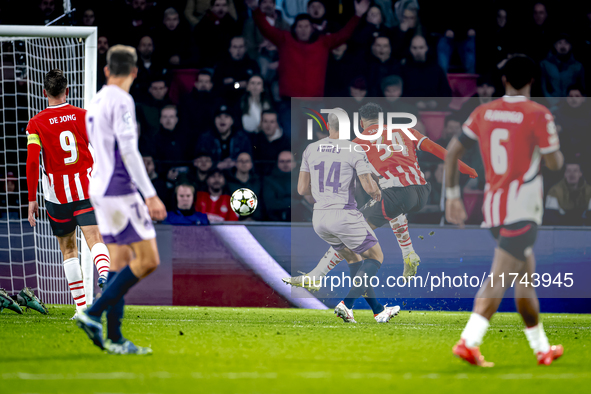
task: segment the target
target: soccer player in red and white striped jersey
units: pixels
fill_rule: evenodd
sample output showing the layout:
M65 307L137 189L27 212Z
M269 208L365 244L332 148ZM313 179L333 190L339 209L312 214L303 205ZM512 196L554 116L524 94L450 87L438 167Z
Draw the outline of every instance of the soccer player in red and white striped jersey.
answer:
M488 278L476 296L472 314L453 353L474 365L491 366L480 353L479 346L488 328L490 319L497 309L507 289L496 278L517 273L520 280L515 282L515 303L526 325L525 334L538 360L538 364L549 365L564 352L561 345L550 346L539 317L539 304L532 278L535 271L535 260L532 248L536 239L538 225L542 223L543 207L543 183L540 168L542 157L550 170L560 170L564 160L559 148L559 141L552 115L548 109L529 100L536 64L524 55L517 55L508 60L503 69L503 80L506 96L476 108L464 125L462 134L452 144L445 160L446 180L446 215L449 222L462 225L466 217L458 186L457 161L468 148L476 143L480 146L486 177L485 197L483 207L485 223L498 243L491 268L492 281Z
M81 227L99 274L99 287L105 283L110 264L109 252L98 230L94 210L89 200L88 187L93 165L93 160L89 147L85 121L86 110L68 104L66 100L69 90L63 71L55 69L46 74L44 82L44 94L47 98L49 106L31 119L27 127L27 178L29 207L28 218L31 226L35 226L38 215L37 190L39 178L40 154L42 152L43 188L45 203L53 234L57 237L64 259L63 263L66 277L78 312L86 309L86 298L76 242L76 225Z

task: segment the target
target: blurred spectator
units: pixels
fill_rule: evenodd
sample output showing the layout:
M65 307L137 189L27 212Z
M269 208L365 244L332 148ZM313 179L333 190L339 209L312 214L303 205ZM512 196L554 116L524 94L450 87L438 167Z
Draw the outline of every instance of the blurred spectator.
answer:
M211 0L211 6L205 15L195 27L193 31L193 40L194 56L197 58L199 66L203 68L209 68L213 67L220 61L226 57L227 51L230 45L230 40L240 33L239 25L236 21L229 13L228 0Z
M283 16L286 21L290 26L294 24L296 17L301 14L305 14L307 11L307 5L309 0L277 0L277 8L282 11Z
M514 39L518 40L520 37L522 41L520 45L521 50L537 62L539 62L544 59L547 55L551 45L550 41L553 33L551 28L552 24L549 20L548 12L545 4L541 2L536 2L533 7L532 12L533 17L530 23L523 24L522 31L515 35Z
M139 41L137 49L138 59L137 63L138 69L138 73L136 78L133 83L132 90L132 95L136 98L141 98L146 95L151 79L158 75L162 75L164 68L157 58L154 57L154 43L152 37L148 36L143 36Z
M37 0L37 9L32 10L32 14L30 18L31 22L28 23L38 25L46 25L62 14L62 7L56 7L56 0Z
M391 35L391 30L384 25L382 10L378 5L374 4L369 9L362 20L357 27L348 43L351 51L357 55L364 56L367 52L367 48L371 46L377 36L390 37Z
M440 138L435 142L445 148L449 145L450 141L455 137L459 137L462 132L462 125L465 119L461 115L453 113L446 117L445 122L445 126L442 132Z
M565 171L564 178L550 189L547 195L545 209L544 224L551 225L587 225L591 224L591 185L587 184L584 178L579 163L565 163Z
M264 89L263 80L259 75L253 75L248 81L245 94L242 97L240 101L240 107L242 126L245 132L256 133L260 132L261 116L262 112L272 109L272 101Z
M297 179L292 172L295 167L295 163L291 151L284 151L279 154L276 167L269 176L265 177L263 187L263 199L265 202L266 215L269 221L290 221L291 215L291 208L292 192L297 189L296 183Z
M591 110L589 103L584 95L580 86L576 85L571 85L567 90L567 98L559 106L555 114L555 120L560 139L561 150L567 160L578 159L583 164L585 159L589 163L588 152L591 142L591 136L588 129L591 124ZM586 166L584 166L585 177L591 175L585 171L590 169Z
M359 3L355 2L356 14L343 29L333 34L318 36L312 25L312 19L308 14L298 15L290 33L278 29L270 25L266 19L265 15L259 8L254 14L254 20L263 34L279 48L279 87L281 96L290 97L321 97L324 91L327 61L330 50L341 45L350 37L359 22L360 18L369 8L369 0L362 0Z
M246 42L247 52L251 59L257 59L265 38L257 26L256 26L253 18L249 18L244 22L243 35ZM275 9L275 0L260 0L260 8L270 25L282 30L286 31L290 30L290 25L283 18L281 12Z
M239 188L246 188L252 190L257 196L261 196L262 184L261 178L253 171L253 162L250 154L243 152L237 157L235 168L231 169L227 177L227 184L230 191L230 195ZM261 220L262 218L263 209L261 205L262 202L259 198L259 205L257 210L247 218L254 220Z
M491 71L492 67L507 57L508 54L514 52L515 40L516 31L512 30L508 20L508 13L507 8L498 8L493 16L492 21L482 20L487 28L481 30L476 40L476 68L479 73Z
M161 127L154 140L154 145L156 148L156 153L155 157L159 162L160 167L163 172L167 174L167 180L173 182L177 179L179 174L188 171L188 162L192 152L188 137L184 131L178 126L178 118L176 105L167 105L161 109L160 121Z
M489 75L484 74L477 77L477 83L476 92L468 101L464 103L459 111L458 111L464 119L467 119L477 106L491 102L496 94L496 89Z
M282 130L279 125L276 112L272 111L263 111L261 122L261 132L255 135L253 139L253 150L257 173L261 175L269 175L272 171L277 162L277 158L280 152L285 150L289 150L291 144L288 137L284 135Z
M251 143L248 136L242 130L233 130L234 121L230 112L226 105L222 105L216 110L214 123L215 125L215 130L211 130L203 134L199 139L197 145L199 149L211 153L212 160L217 163L217 168L222 169L229 169L235 165L235 161L240 153L245 152L252 153Z
M81 17L81 25L84 26L96 26L96 16L95 11L91 8L87 8L82 12Z
M157 194L166 206L168 208L170 208L170 195L171 189L168 188L167 183L157 172L155 163L152 155L148 153L149 154L143 154L143 160L145 167L147 173L155 189Z
M104 68L107 64L106 59L106 54L109 48L109 41L107 36L103 35L99 35L97 39L97 90L100 90L106 83L106 77L104 73Z
M267 39L264 39L259 48L260 52L257 59L264 82L264 84L270 88L270 94L276 102L280 101L281 99L279 92L279 79L277 74L277 70L279 66L279 53L277 47Z
M193 140L197 140L202 133L214 127L214 116L215 108L221 105L220 100L212 94L213 84L212 74L205 70L201 70L196 79L193 87L190 93L181 98L179 105L179 116L183 129L192 131Z
M209 153L205 152L198 152L195 156L193 163L193 167L194 171L193 179L196 185L198 191L203 191L207 190L206 179L209 172L213 166L213 161Z
M196 26L206 14L209 9L210 9L212 1L210 0L187 0L186 7L184 11L185 18L188 20L192 27ZM230 16L232 18L236 20L237 16L236 9L234 4L234 0L227 0L227 12Z
M167 219L163 222L164 224L179 225L208 225L209 221L207 215L195 210L195 189L193 185L187 182L182 182L175 187L176 209L167 211Z
M363 101L368 94L368 88L367 83L364 77L359 77L354 79L349 86L349 91L350 97L354 98L354 102L348 101L344 106L350 102L353 107L351 110L355 111L361 106Z
M233 105L245 91L247 82L251 76L259 73L259 67L256 61L252 60L246 52L246 46L244 37L238 36L230 39L229 52L221 62L216 66L214 76L214 86L219 95L223 97L228 104Z
M392 57L398 60L401 60L408 57L410 45L413 37L417 35L424 35L425 34L419 21L418 12L418 5L413 2L408 2L402 13L402 19L399 25L395 26L390 34L392 50ZM403 3L401 0L399 3Z
M127 2L127 7L124 9L122 17L123 17L122 25L118 28L121 34L120 39L122 43L129 44L135 44L143 36L149 33L150 28L151 30L147 0L132 0Z
M420 36L416 36L412 39L410 48L411 56L403 65L401 69L401 76L404 82L404 97L418 97L427 98L427 100L420 100L419 103L425 102L428 107L433 108L438 105L432 98L451 96L451 89L446 75L442 68L435 62L429 61L427 55L429 48L424 37Z
M11 220L16 220L20 219L19 215L21 210L20 196L18 188L18 180L12 171L7 171L5 179L1 179L2 189L2 193L0 193L0 217L5 218L7 217Z
M327 15L326 8L324 0L309 0L307 6L307 14L311 16L312 27L320 34L329 34L333 32L338 30L336 24L332 22L327 19Z
M447 73L449 69L452 55L456 50L458 53L463 67L463 71L471 74L475 74L476 55L475 40L476 32L475 28L478 23L478 18L466 18L467 10L463 8L462 13L452 9L451 13L457 17L450 21L448 18L443 17L442 20L449 23L445 28L444 34L439 40L437 46L438 62L440 67Z
M540 63L542 78L542 89L545 97L550 98L549 101L552 105L556 105L561 97L566 97L567 93L567 89L570 85L577 84L584 89L585 83L583 64L574 59L572 52L572 47L570 38L566 34L562 34L557 37L552 49L545 60Z
M363 75L365 71L364 67L357 57L349 50L347 43L344 43L332 50L328 60L325 85L325 97L345 97L349 96L348 87L352 80L359 76Z
M392 57L392 49L389 38L384 36L378 36L373 41L371 48L371 55L368 62L367 79L369 87L369 96L375 97L380 95L380 83L384 77L391 75L400 75L400 62Z
M156 46L158 49L159 55L167 65L177 66L188 59L190 51L186 41L190 34L190 28L182 21L178 12L175 8L169 7L164 11L162 25L156 31L155 37L157 41Z
M402 98L404 85L402 79L397 75L390 75L384 78L383 78L380 85L382 94L388 104L384 108L389 112L400 112L411 113L417 115L416 107L415 107Z
M148 91L147 98L136 101L136 114L137 120L140 125L141 134L140 139L140 150L149 149L154 145L154 139L161 126L161 110L166 106L171 104L168 94L168 87L164 78L154 77L151 82Z
M238 215L232 209L230 203L230 195L224 193L226 182L223 173L218 168L213 168L208 174L206 179L207 191L198 191L195 206L196 210L205 214L210 222L233 221L238 221Z

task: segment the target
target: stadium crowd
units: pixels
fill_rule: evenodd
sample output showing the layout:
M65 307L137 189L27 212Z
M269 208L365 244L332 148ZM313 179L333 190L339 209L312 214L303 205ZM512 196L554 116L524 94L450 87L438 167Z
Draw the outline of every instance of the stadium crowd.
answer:
M76 11L56 24L98 26L98 90L105 82L106 51L116 43L137 47L139 74L132 88L140 134L140 151L157 192L169 210L168 222L179 224L206 224L213 221L238 220L229 205L231 191L245 186L259 195L259 208L248 220L290 221L311 219L313 200L297 195L295 185L302 146L292 142L291 97L351 97L359 107L370 97L384 97L388 111L444 113L446 117L436 141L444 147L461 132L461 126L476 105L504 95L499 68L515 53L525 53L541 65L531 96L553 111L567 165L562 175L545 174L546 208L545 225L591 225L591 159L586 153L590 143L591 112L585 75L591 73L591 6L582 2L533 2L405 0L267 0L105 0L97 1L71 1ZM58 0L15 1L0 1L0 24L45 24L62 15L63 7ZM421 167L433 186L428 206L409 221L438 224L442 219L440 199L444 165L433 157L420 156ZM477 201L484 188L484 174L480 154L476 148L465 156L466 162L477 170L480 178L462 183L465 197ZM459 106L454 105L449 75L470 74L476 86L472 98ZM481 223L480 206L471 214L469 223ZM419 122L416 129L430 136L426 122ZM4 187L14 182L7 172ZM30 12L17 12L26 5ZM360 191L359 200L369 198Z

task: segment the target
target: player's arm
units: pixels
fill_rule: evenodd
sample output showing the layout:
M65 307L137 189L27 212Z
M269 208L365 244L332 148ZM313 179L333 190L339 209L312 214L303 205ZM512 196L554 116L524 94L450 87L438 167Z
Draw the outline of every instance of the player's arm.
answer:
M459 179L458 162L467 149L461 141L455 137L450 144L449 150L444 160L446 192L446 211L445 209L446 219L451 223L456 224L462 227L467 216L463 202L461 199L461 193L459 183Z
M564 162L564 157L560 150L557 150L557 151L550 153L542 155L542 156L547 167L552 171L557 171L561 169L562 169Z
M310 173L308 172L300 171L298 179L298 183L297 187L298 193L299 194L303 196L307 195L311 195L311 180Z
M362 174L358 176L362 186L365 192L369 194L371 198L378 202L381 201L381 191L378 185L373 178L371 173L365 173L367 174Z
M34 219L39 217L38 213L37 192L39 177L40 156L41 148L41 142L38 134L30 132L27 137L27 154L26 171L27 179L28 199L29 203L28 210L28 220L31 226L36 226L36 220Z
M444 160L448 152L445 148L434 142L427 137L415 130L413 130L413 134L418 137L417 144L417 149L430 153L442 160ZM476 171L471 167L461 161L458 161L459 171L463 174L469 175L471 179L472 178L476 178L478 175Z
M547 167L552 171L559 171L563 166L564 162L564 158L560 150L559 138L554 121L553 115L546 108L538 116L534 131L534 137Z
M160 221L165 219L167 215L165 206L159 198L145 169L142 158L138 149L138 140L136 128L133 119L133 106L130 110L124 108L115 116L114 129L119 150L124 164L131 178L144 197L152 219Z

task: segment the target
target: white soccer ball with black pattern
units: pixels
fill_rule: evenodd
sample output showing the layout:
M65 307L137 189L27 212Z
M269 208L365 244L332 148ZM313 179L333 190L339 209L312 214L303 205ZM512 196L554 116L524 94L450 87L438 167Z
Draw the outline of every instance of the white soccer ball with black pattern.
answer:
M238 215L243 216L247 216L252 214L257 209L258 199L256 195L252 190L245 188L242 188L235 190L231 197L231 207Z

